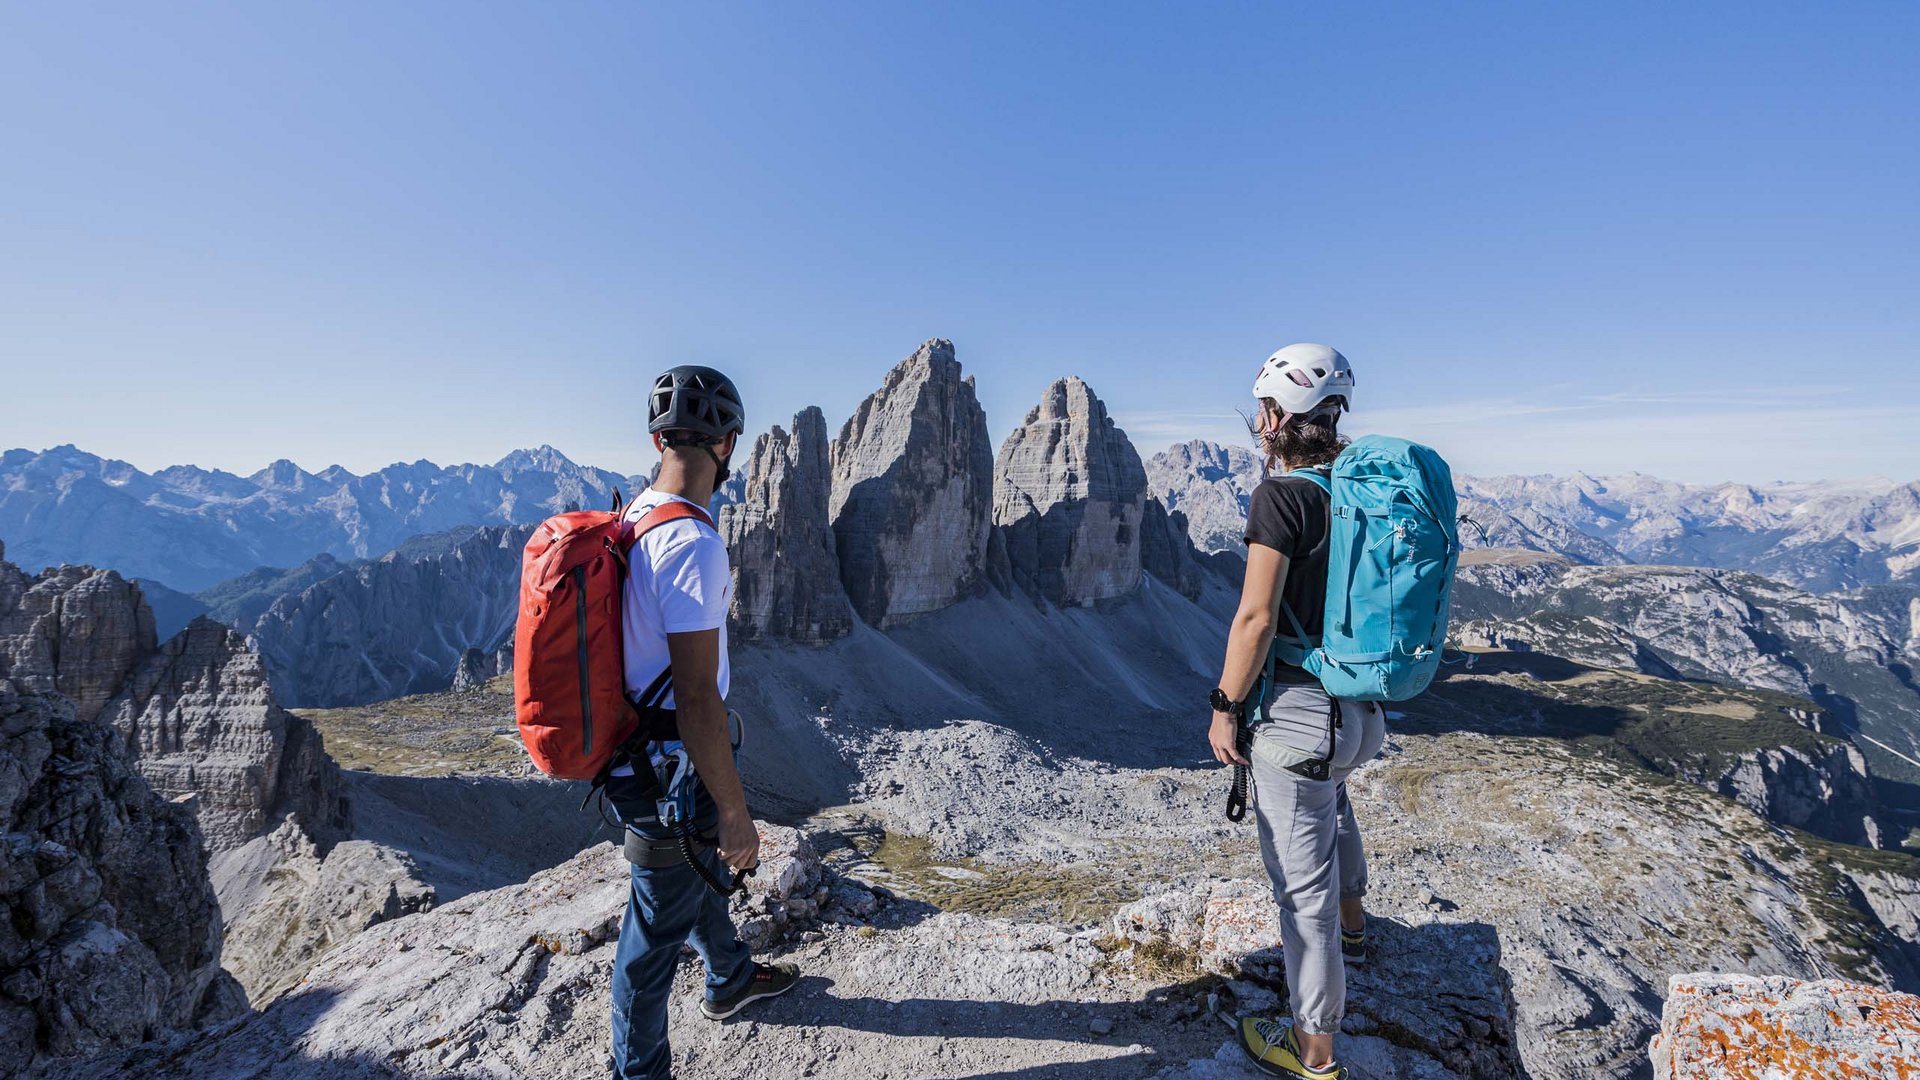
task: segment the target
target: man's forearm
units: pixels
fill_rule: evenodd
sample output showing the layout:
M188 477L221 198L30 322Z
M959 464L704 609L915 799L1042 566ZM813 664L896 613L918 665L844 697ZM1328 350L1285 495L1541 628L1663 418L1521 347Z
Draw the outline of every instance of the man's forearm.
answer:
M732 814L745 815L749 814L743 788L734 761L725 702L716 694L706 694L676 701L679 733L698 774L723 816Z

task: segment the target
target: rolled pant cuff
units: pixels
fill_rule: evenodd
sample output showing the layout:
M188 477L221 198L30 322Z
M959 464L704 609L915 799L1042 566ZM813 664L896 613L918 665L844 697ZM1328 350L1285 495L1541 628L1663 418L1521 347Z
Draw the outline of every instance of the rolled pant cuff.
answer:
M1334 1035L1340 1031L1341 1022L1338 1016L1329 1022L1314 1021L1303 1017L1296 1017L1294 1023L1295 1030L1302 1034L1313 1035Z

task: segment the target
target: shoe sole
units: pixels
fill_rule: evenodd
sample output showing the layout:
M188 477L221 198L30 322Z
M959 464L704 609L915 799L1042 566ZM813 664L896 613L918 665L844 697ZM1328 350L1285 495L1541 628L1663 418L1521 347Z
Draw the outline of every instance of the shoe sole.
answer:
M711 1003L703 1002L701 1010L706 1018L717 1021L729 1018L752 1003L781 996L790 991L797 984L797 980L778 990L753 995L745 998L722 1011L712 1007Z

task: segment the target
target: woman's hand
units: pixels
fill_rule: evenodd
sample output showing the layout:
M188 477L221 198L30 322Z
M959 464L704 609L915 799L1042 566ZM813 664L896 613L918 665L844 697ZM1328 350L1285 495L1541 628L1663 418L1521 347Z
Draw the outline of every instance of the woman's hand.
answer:
M1217 760L1224 764L1247 766L1248 762L1238 749L1238 724L1230 714L1222 712L1214 712L1210 726L1209 741Z

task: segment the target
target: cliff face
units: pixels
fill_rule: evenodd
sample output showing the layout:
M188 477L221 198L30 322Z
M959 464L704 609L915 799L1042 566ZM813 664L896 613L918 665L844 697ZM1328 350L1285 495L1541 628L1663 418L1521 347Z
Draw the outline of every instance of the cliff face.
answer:
M855 611L869 624L882 628L949 605L977 591L987 582L994 456L971 378L963 379L950 342L934 338L888 373L880 390L866 398L842 428L832 450L833 478L829 510L843 582Z
M1129 593L1139 586L1142 524L1146 498L1146 476L1136 451L1085 382L1071 376L1055 382L1000 449L994 472L993 522L1002 530L1014 583L1060 606L1079 606Z
M113 574L67 567L34 580L0 560L0 854L0 1077L11 1077L40 1057L97 1054L244 1009L245 997L220 967L221 918L205 868L205 850L191 810L156 796L113 731L91 718L141 656L136 642L143 626L151 649L151 617L137 591Z
M192 798L209 849L217 854L267 832L275 821L292 814L316 840L327 844L345 834L350 824L338 770L309 722L286 712L275 703L259 657L248 651L241 635L203 616L142 661L121 692L101 711L100 720L116 728L152 787L167 799Z
M835 537L828 515L832 470L824 416L818 407L810 407L793 417L791 434L777 426L757 440L747 469L743 499L722 509L719 523L735 571L730 630L741 641L785 640L814 644L846 636L852 630L853 616L841 580Z
M0 564L0 677L12 677L23 692L63 695L71 704L77 722L92 722L154 644L154 619L138 588L115 573L65 565L32 579L11 564Z
M520 556L531 527L498 525L448 536L418 538L378 560L363 564L277 599L249 630L283 702L294 707L344 706L448 687L468 648L491 654L511 640L516 616Z

